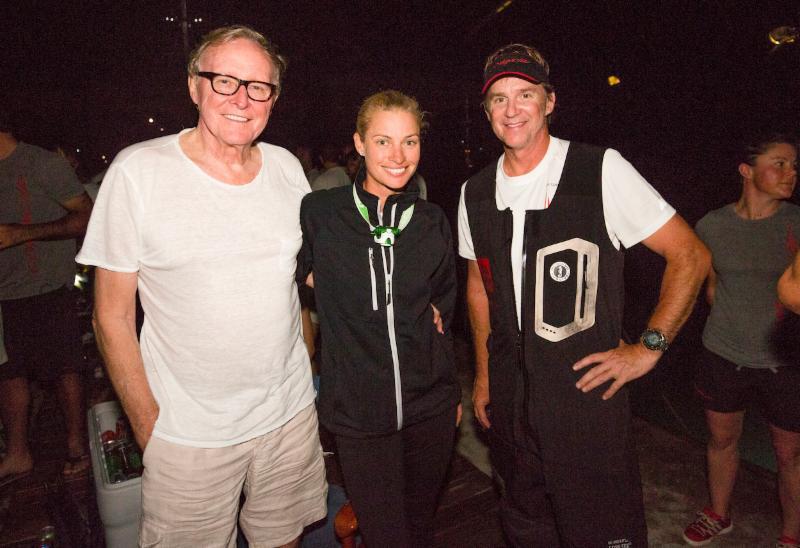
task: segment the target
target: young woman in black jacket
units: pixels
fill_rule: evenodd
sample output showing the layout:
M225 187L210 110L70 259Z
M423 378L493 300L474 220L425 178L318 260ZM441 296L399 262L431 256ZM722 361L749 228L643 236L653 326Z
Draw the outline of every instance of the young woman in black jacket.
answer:
M373 547L430 546L433 538L433 513L450 459L460 411L460 389L456 379L450 326L456 297L454 253L449 223L440 207L418 198L418 192L411 179L419 161L423 115L415 99L391 89L366 98L359 111L353 141L364 162L353 185L311 193L304 198L301 209L304 244L298 260L298 279L313 282L321 329L322 355L319 406L320 421L336 436L337 451L348 493L366 544Z

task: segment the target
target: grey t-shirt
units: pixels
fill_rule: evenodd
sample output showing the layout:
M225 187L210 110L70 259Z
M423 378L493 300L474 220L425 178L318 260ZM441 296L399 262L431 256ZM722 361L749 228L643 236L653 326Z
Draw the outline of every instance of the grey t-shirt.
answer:
M10 156L0 161L0 223L12 223L33 224L52 221L61 218L67 213L60 203L84 193L83 187L67 161L55 153L24 143L19 143ZM67 240L33 241L0 251L0 300L14 299L38 295L57 289L73 282L75 273L74 259L76 252L75 239Z
M713 267L717 275L714 302L703 333L703 344L712 352L740 366L758 368L768 368L789 365L780 359L770 344L777 322L786 312L778 301L776 288L779 277L791 261L800 241L800 207L784 201L773 216L757 220L746 220L737 215L733 203L710 212L697 223L696 232L712 253Z

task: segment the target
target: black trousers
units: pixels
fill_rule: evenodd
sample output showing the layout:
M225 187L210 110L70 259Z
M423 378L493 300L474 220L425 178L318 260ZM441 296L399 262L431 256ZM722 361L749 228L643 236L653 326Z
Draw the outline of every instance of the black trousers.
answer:
M640 476L636 455L632 447L614 470L601 470L592 468L592 455L586 455L586 462L578 466L561 463L545 463L540 456L538 434L528 429L516 428L513 443L507 437L498 435L494 423L490 432L490 448L493 466L501 487L501 520L506 538L512 546L523 548L585 548L592 547L615 548L642 548L648 545Z
M367 546L371 548L401 548L431 546L433 542L433 520L441 488L450 462L456 429L456 411L455 407L435 417L406 427L390 435L371 438L357 438L336 436L339 460L344 477L347 492L356 515L361 533Z

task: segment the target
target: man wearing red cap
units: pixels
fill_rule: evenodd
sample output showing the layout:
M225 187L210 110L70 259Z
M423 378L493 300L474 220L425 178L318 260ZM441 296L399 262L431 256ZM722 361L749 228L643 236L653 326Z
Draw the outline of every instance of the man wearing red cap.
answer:
M709 266L709 253L688 225L617 151L551 138L548 123L556 101L547 63L535 48L513 43L490 55L484 68L483 105L493 130L505 149L502 156L464 184L459 209L459 253L468 260L467 298L476 354L476 374L473 398L477 418L490 433L493 464L502 485L502 517L505 532L514 546L606 546L618 548L647 545L640 481L631 432L626 383L651 371L686 319ZM624 290L622 250L641 242L666 259L660 298L640 339L630 345L621 341Z

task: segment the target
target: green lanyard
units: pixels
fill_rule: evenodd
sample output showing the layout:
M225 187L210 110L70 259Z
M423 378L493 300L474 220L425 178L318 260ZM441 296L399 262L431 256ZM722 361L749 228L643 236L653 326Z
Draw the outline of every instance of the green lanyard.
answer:
M391 247L395 242L396 237L409 223L413 214L414 208L414 203L402 213L397 227L379 225L374 227L369 220L369 213L367 208L363 203L358 196L355 183L353 186L353 196L355 205L361 216L368 225L370 229L370 234L374 235L374 241L384 247Z

